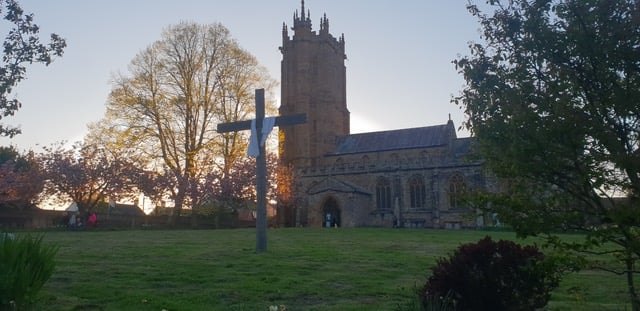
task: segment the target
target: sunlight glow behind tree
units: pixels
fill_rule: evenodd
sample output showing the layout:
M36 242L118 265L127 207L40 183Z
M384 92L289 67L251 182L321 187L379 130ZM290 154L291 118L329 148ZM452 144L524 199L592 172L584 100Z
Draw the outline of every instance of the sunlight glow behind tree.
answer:
M111 150L120 150L132 155L143 169L151 168L173 180L172 196L175 202L173 216L179 216L184 203L196 207L196 197L190 198L190 188L214 168L227 173L238 158L243 157L247 139L243 133L218 134L215 130L217 123L228 122L246 119L254 113L254 89L259 88L271 89L276 85L274 81L252 55L241 48L222 24L200 25L185 22L168 28L163 33L161 39L139 53L132 61L129 67L129 74L115 77L104 120L92 125L88 140L102 145ZM270 102L269 109L275 110L274 104Z

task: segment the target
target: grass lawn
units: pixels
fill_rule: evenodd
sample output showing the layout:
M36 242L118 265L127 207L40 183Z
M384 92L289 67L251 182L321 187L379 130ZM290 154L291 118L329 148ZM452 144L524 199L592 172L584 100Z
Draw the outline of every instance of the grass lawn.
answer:
M224 230L160 231L151 230L119 231L46 232L44 242L59 245L56 271L43 290L34 310L268 310L270 305L285 305L288 310L392 310L414 298L414 287L423 284L436 259L446 255L462 243L474 242L488 234L495 239L516 239L513 233L503 232L373 229L272 229L268 231L268 253L255 254L255 231L251 229ZM628 310L625 278L595 271L587 271L567 277L554 293L549 310Z

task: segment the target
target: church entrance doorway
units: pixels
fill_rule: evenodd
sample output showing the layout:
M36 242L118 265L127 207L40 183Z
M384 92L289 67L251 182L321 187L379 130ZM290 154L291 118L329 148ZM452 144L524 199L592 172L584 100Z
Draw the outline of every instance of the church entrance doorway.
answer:
M323 222L322 226L326 228L329 227L340 227L340 222L341 218L340 211L337 200L333 197L329 197L325 202L323 206Z

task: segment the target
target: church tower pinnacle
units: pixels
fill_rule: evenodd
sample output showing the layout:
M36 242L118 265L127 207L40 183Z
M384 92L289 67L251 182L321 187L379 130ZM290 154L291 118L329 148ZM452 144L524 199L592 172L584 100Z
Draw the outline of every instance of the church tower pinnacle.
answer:
M307 113L307 123L296 127L283 127L280 131L280 156L283 163L292 164L298 168L318 165L325 155L334 151L336 138L350 134L350 123L346 100L346 68L344 62L346 60L344 34L338 40L329 33L329 21L325 13L320 20L320 29L318 33L312 30L310 11L305 14L305 1L301 0L301 14L295 11L293 21L293 34L291 38L284 23L282 32L283 40L280 50L282 54L281 69L281 96L280 115Z
M310 33L311 29L310 11L307 11L307 13L305 16L305 5L304 0L302 0L301 3L301 11L299 16L297 10L294 13L294 21L293 28L294 30L299 29L305 29L309 31Z

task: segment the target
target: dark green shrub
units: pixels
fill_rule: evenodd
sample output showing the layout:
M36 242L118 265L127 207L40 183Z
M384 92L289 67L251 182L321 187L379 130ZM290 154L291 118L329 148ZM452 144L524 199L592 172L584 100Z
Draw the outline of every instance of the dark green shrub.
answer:
M35 298L38 292L53 273L55 265L55 256L58 247L42 245L42 237L33 237L26 235L17 238L0 232L0 310L21 310L30 304Z
M548 302L551 290L558 286L560 275L556 270L544 261L544 255L534 246L521 246L513 242L501 240L496 243L488 236L478 242L462 245L448 258L439 259L436 266L432 268L432 273L420 293L421 302L425 308L440 298L451 298L454 310L463 310L467 311L476 310L535 310L545 306Z

